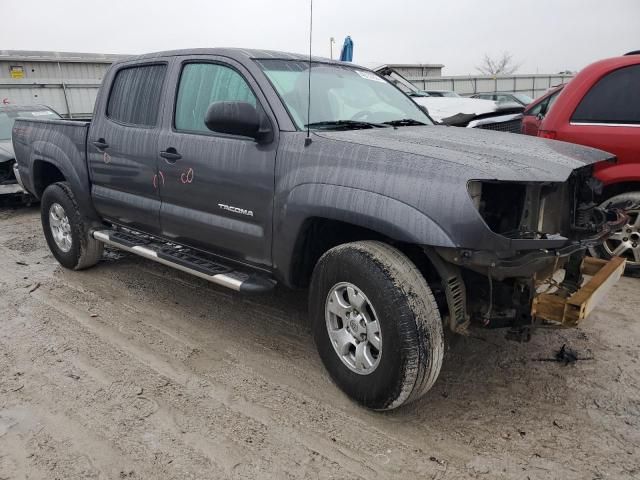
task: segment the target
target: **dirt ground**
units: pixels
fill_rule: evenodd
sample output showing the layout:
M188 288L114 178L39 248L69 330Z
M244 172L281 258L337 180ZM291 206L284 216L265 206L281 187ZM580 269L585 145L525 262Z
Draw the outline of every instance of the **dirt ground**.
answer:
M145 260L110 250L98 267L80 273L61 269L47 250L40 228L38 209L0 209L0 479L210 479L364 478L489 479L640 479L640 279L623 279L610 297L579 330L539 331L529 345L508 342L501 331L477 332L450 347L438 384L419 402L391 413L372 413L353 404L332 384L316 353L307 322L305 293L279 289L267 296L243 296ZM548 360L564 343L576 350L582 360L567 366Z

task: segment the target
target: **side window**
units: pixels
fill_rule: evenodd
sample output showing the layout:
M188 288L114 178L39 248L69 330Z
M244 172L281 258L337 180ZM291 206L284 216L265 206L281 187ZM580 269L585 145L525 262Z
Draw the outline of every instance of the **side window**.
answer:
M547 98L542 101L535 106L527 112L527 115L538 116L536 115L540 114L543 110L546 111L546 107L549 101L549 98Z
M229 67L210 63L189 63L184 66L180 79L176 103L174 126L178 130L197 132L210 132L204 122L205 115L208 108L212 103L222 101L241 101L256 106L256 99L248 84L238 72Z
M128 67L118 71L114 79L107 106L107 116L113 120L133 125L148 126L155 126L157 122L162 86L166 71L166 65L146 65L134 67Z
M613 71L598 81L585 96L576 109L571 120L572 122L599 123L640 124L640 65L635 65Z
M555 102L559 95L561 91L562 90L559 90L550 96L548 100L547 105L544 112L545 114L549 112L552 106Z
M549 112L550 108L558 97L562 90L559 90L554 93L542 101L526 113L530 115L536 116L540 114L545 115Z

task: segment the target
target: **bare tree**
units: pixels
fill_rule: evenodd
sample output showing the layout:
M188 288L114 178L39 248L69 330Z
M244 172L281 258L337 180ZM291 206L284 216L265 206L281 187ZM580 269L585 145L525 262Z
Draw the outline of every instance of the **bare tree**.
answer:
M493 76L502 75L510 75L517 71L521 64L515 62L511 53L507 52L503 52L501 56L497 58L493 58L486 54L485 54L481 64L475 68L480 72L480 73Z

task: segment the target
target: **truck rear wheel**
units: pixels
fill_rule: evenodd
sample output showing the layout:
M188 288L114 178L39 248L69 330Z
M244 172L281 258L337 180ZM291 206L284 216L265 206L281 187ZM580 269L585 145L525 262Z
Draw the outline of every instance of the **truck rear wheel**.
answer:
M309 305L314 339L322 361L335 382L347 395L370 409L388 410L418 399L432 387L439 373L443 361L444 345L442 322L435 299L424 278L413 263L400 251L384 243L372 241L363 241L341 245L326 252L317 263L312 276Z
M625 273L630 276L640 276L640 209L634 208L626 212L629 216L629 223L616 232L600 246L592 249L591 254L597 257L605 259L609 259L615 256L626 258L627 262ZM609 205L626 201L631 201L640 206L640 192L628 192L609 198L601 205L605 207Z
M90 236L88 227L83 220L78 208L73 192L67 182L59 182L48 186L43 193L41 201L41 218L44 234L48 245L53 255L61 265L69 269L79 270L94 266L102 256L103 244Z

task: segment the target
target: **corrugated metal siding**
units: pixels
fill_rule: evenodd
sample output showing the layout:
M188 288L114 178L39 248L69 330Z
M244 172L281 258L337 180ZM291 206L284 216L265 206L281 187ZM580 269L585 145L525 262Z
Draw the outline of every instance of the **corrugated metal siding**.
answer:
M44 104L50 106L64 116L87 116L92 114L98 90L104 76L110 65L109 61L117 58L98 58L94 60L91 55L86 55L86 59L78 56L66 60L65 54L56 52L16 52L16 56L10 52L2 51L0 57L0 102L8 102L12 104ZM22 79L11 78L11 66L22 66L24 75Z
M404 77L411 80L416 78L431 77L440 77L441 73L442 67L432 67L424 66L426 67L416 66L393 66L391 67Z
M0 81L13 80L10 75L10 66L16 65L22 66L24 70L24 80L32 82L64 79L67 80L101 80L110 64L92 63L66 63L60 62L60 64L52 62L22 62L2 59L0 62Z

